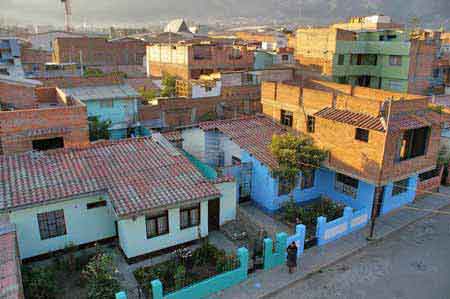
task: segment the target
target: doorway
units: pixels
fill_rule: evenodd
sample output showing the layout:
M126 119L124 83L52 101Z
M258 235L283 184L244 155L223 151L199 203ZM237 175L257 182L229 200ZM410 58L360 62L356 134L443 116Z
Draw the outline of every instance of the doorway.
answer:
M219 198L212 200L208 201L208 230L209 232L220 229L220 199Z

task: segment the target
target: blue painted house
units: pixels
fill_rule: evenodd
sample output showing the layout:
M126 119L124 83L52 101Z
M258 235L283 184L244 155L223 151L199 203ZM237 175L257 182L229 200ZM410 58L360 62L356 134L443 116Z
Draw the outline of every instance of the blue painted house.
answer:
M112 140L127 138L127 129L138 127L138 117L139 93L127 84L123 83L121 84L94 86L81 86L68 88L64 88L63 91L67 96L73 97L83 102L87 107L88 117L97 117L101 120L110 120L112 124L110 128L111 138Z
M389 130L385 127L386 123L379 117L333 108L333 97L323 95L331 107L320 109L320 105L304 122L295 118L305 114L303 109L290 103L285 105L283 109L271 107L275 101L263 98L268 95L281 95L276 101L282 101L289 94L295 95L293 86L283 86L270 82L267 89L274 87L277 91L266 91L263 83L262 101L265 112L273 113L273 118L261 115L250 117L201 123L198 128L186 129L183 133L183 147L206 163L235 175L239 184L248 184L235 169L242 169L241 165L251 165L250 197L259 206L269 212L275 212L292 194L297 202L309 201L324 196L357 210L367 210L370 216L373 207L377 207L377 215L382 215L413 201L415 197L419 174L435 169L440 133L439 119L427 110L427 100L420 97L398 101L391 105L392 114L396 108L403 113L391 117ZM273 134L286 134L290 127L306 128L317 145L329 150L330 156L323 166L307 176L300 175L293 190L274 176L272 171L277 168L277 162L269 150ZM317 108L317 93L311 94L313 103ZM308 101L308 91L303 90L304 104ZM369 159L380 157L380 164ZM376 101L376 107L380 108L380 101ZM289 93L281 89L289 87ZM240 191L244 188L239 186Z

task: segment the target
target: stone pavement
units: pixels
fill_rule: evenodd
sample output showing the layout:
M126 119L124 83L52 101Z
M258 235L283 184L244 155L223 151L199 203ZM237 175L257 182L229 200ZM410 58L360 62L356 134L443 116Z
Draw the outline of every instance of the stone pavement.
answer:
M314 247L305 251L304 255L300 258L298 271L292 275L288 273L286 267L282 266L276 268L270 271L260 271L253 274L249 275L249 279L241 284L229 288L210 297L214 299L239 299L262 298L277 294L278 292L319 271L338 262L343 259L363 249L371 243L366 239L369 233L369 224L364 229L350 234L336 241L321 247ZM439 195L430 195L424 198L419 199L409 206L415 209L402 208L387 215L378 218L375 227L375 241L380 240L401 229L433 214L431 211L425 211L420 209L434 210L441 209L450 205L450 188L442 187Z

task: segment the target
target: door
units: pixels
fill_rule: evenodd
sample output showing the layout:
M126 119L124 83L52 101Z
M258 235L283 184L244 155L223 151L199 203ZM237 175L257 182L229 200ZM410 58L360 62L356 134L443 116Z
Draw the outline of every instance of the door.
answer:
M215 200L210 200L208 203L208 231L211 232L209 231L219 230L220 226L220 199L213 199Z

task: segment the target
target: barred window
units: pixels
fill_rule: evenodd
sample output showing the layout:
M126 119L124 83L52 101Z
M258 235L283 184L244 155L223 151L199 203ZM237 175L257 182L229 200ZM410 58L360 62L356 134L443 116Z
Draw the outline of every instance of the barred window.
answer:
M394 196L407 192L409 182L409 178L407 178L393 183L392 196Z
M358 180L343 174L338 173L336 174L335 185L335 190L339 192L347 195L353 198L356 198L359 184Z
M198 205L196 206L191 208L183 209L180 211L180 225L181 229L197 226L200 224L200 206Z
M61 236L66 234L66 227L64 213L64 209L48 212L37 214L38 221L41 240L43 240Z
M157 216L147 217L146 220L146 228L147 238L151 238L169 233L168 213L166 211L165 213Z

